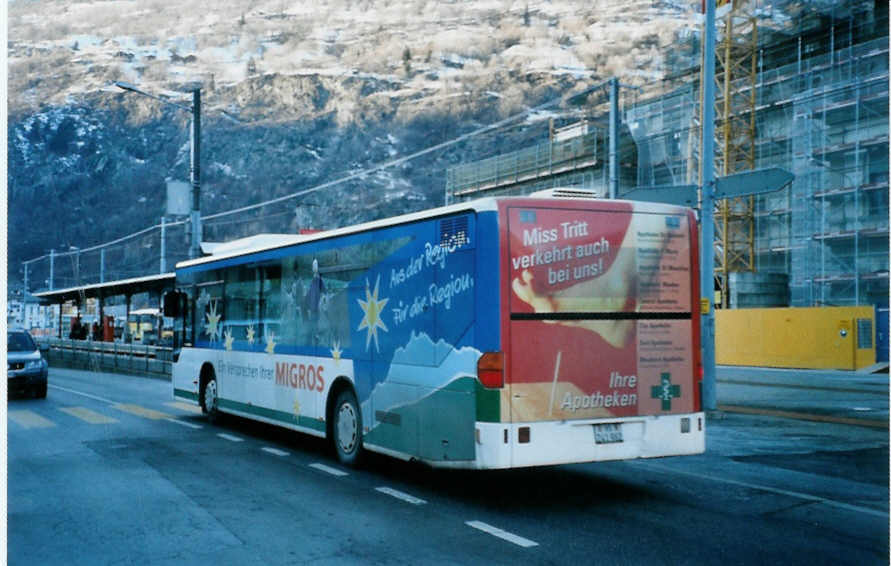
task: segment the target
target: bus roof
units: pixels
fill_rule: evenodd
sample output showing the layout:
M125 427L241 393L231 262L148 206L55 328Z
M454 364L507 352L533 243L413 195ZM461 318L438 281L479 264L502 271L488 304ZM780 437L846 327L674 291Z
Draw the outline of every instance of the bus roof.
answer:
M497 210L497 202L506 200L527 201L533 200L550 201L567 201L578 200L604 202L629 202L621 201L585 198L577 191L568 191L569 196L550 196L558 191L548 191L548 194L536 194L525 196L488 197L430 209L320 232L309 234L261 234L208 247L214 251L212 255L176 263L176 269L180 269L290 246L301 243L327 239L333 237L352 234L368 230L443 216L456 212L467 211L481 212ZM638 212L674 212L681 213L689 209L680 206L640 201L633 201Z
M292 235L270 234L264 235L271 237L253 242L257 245L240 246L236 245L229 249L224 249L213 255L177 263L176 268L179 269L246 255L258 252L290 246L299 243L327 239L332 237L357 233L362 231L441 216L460 211L492 211L496 210L495 198L485 198L426 210L335 229L309 234ZM231 243L252 239L246 238Z

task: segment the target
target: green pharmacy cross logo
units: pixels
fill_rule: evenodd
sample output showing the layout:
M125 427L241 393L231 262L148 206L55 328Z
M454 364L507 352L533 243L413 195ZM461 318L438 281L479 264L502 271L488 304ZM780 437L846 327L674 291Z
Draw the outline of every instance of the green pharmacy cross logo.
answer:
M671 400L676 397L680 397L681 393L680 385L673 385L671 382L671 374L666 372L661 374L661 385L652 386L651 391L651 398L662 400L661 409L665 411L671 410Z

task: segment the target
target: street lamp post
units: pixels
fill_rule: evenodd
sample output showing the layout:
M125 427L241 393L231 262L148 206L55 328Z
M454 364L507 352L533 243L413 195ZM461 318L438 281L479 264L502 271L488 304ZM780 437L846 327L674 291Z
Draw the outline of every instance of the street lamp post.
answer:
M192 198L192 208L190 216L192 233L189 255L191 259L201 256L200 247L202 235L202 230L200 212L200 118L201 112L200 89L194 89L193 94L191 139L191 170Z
M118 81L114 83L118 88L145 96L186 111L191 114L190 145L190 177L192 189L192 207L190 213L191 234L189 252L190 259L199 257L202 234L200 207L200 121L201 110L200 87L192 90L192 106L178 104L144 91L128 83Z

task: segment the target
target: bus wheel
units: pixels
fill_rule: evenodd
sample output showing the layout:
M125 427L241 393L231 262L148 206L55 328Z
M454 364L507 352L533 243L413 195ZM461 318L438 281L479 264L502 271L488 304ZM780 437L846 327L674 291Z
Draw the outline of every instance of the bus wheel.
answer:
M218 396L217 383L215 377L211 376L204 384L202 409L203 413L207 415L209 421L212 423L216 421L218 417Z
M356 398L352 391L347 389L341 392L338 396L334 408L334 420L332 429L334 447L339 461L345 465L354 466L358 461L362 451L362 431L361 416Z

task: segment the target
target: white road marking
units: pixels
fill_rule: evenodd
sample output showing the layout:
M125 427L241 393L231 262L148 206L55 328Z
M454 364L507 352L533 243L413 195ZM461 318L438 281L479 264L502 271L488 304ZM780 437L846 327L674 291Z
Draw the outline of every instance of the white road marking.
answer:
M672 468L656 464L646 463L639 463L639 465L666 472L686 475L712 481L725 483L758 490L784 495L831 506L838 508L856 512L874 515L886 519L890 516L888 513L883 511L861 506L849 504L805 493L787 490L720 477L693 472L677 470Z
M503 530L480 521L468 521L464 523L472 527L497 537L525 548L536 546L538 546L538 543Z
M320 463L314 463L309 465L309 466L313 468L327 473L339 477L348 475L348 473L338 469L331 467L325 465Z
M388 487L378 487L374 490L389 495L396 498L414 505L420 505L428 503L424 500L405 493Z
M224 439L234 442L241 442L244 440L241 438L236 436L223 433L219 433L216 435Z
M102 402L110 404L115 404L118 402L101 397L82 392L51 384L47 384L49 388L55 389L68 392L74 394L93 399Z
M289 452L270 447L262 447L261 450L271 454L284 457L285 456L289 456Z
M203 426L190 423L173 418L167 418L166 420L189 428L196 429L202 429Z

